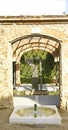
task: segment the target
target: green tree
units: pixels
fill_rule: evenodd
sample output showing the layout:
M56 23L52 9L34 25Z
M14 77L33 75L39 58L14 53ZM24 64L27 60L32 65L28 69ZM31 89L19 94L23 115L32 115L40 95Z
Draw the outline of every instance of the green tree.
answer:
M50 83L51 82L53 77L54 77L55 73L55 67L54 60L53 56L49 53L41 50L34 50L30 51L26 53L23 55L22 54L21 61L21 83L31 83L32 81L32 68L29 64L30 62L38 65L38 74L39 76L37 77L41 76L40 75L40 68L39 63L40 59L39 61L40 57L42 61L42 77L43 83ZM40 78L39 77L38 80L38 82L40 82Z

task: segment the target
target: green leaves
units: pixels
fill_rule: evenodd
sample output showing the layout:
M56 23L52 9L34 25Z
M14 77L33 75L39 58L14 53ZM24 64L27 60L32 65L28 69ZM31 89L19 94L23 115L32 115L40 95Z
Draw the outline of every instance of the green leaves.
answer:
M42 50L34 50L30 51L26 53L23 55L22 54L21 61L21 69L20 70L21 74L20 78L21 76L21 83L32 83L32 65L31 67L29 63L36 64L38 67L38 82L40 82L40 77L39 79L40 75L40 67L39 62L40 64L40 59L41 57L42 65L42 77L43 83L48 83L49 82L50 83L54 77L56 72L54 60L53 56L49 53Z

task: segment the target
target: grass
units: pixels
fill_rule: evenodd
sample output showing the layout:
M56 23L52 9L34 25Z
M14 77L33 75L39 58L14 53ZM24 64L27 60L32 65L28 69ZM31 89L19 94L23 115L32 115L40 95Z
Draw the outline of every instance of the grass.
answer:
M16 96L24 96L25 95L25 91L17 91L15 88L13 91L13 95Z
M48 96L49 95L54 96L58 96L59 95L59 91L55 91L57 92L49 92Z
M45 95L58 96L59 95L59 91L53 92L48 92L48 93L44 91L42 93L40 92L35 92L36 95ZM22 96L26 95L25 92L26 91L19 91L15 89L13 91L13 95L16 96Z

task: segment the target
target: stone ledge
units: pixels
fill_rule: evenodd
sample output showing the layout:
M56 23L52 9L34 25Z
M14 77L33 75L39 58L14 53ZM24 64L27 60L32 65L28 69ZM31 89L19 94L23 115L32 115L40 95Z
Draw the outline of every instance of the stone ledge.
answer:
M29 23L35 22L36 23L40 22L43 23L47 22L48 23L68 23L68 15L43 15L39 16L0 16L0 23L5 24L6 23L10 24L11 23L22 23L22 22L26 23L30 22Z

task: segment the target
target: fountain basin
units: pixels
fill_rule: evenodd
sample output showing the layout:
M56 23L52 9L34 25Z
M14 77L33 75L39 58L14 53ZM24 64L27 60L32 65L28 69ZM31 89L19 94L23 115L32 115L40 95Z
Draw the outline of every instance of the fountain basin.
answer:
M61 118L55 105L49 105L51 106L47 105L41 106L41 105L37 108L39 109L35 112L34 110L33 112L32 106L16 106L9 118L9 123L13 123L24 124L34 125L35 124L53 124L60 125L61 123ZM50 109L51 113L51 115L48 111L47 113L47 109L49 111ZM36 116L34 115L37 114ZM50 114L47 114L48 113Z

